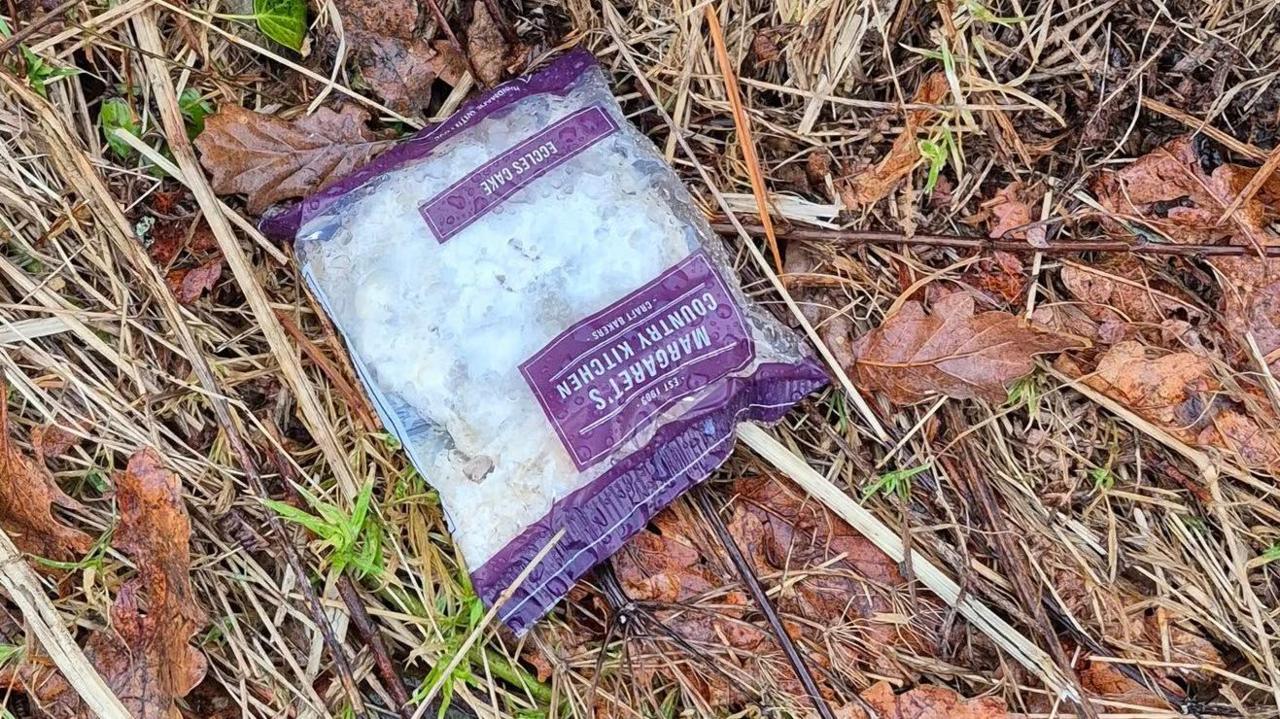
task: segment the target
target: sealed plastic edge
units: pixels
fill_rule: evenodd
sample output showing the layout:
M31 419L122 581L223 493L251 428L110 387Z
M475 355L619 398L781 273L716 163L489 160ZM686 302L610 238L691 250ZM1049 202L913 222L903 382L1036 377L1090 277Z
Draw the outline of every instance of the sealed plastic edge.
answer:
M373 179L426 156L438 146L464 129L503 109L532 95L544 93L564 93L576 83L586 71L598 67L589 51L579 47L562 54L541 69L527 75L515 78L480 94L465 103L444 122L424 129L394 146L373 160L324 189L290 205L271 207L259 221L258 227L267 237L278 241L291 240L306 221L331 204Z
M589 484L555 503L550 511L470 574L477 593L490 607L561 528L566 532L499 610L498 618L519 636L566 595L575 582L618 549L674 499L709 476L730 456L736 437L735 426L742 421L775 422L805 396L828 383L824 370L813 358L807 358L799 363L765 363L749 376L725 379L683 416L660 427L651 441Z

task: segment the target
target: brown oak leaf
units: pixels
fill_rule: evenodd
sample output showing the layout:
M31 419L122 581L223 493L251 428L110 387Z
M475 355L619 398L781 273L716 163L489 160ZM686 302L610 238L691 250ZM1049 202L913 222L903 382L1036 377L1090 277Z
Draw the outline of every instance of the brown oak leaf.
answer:
M193 303L216 286L221 276L222 268L222 258L218 257L194 268L185 268L173 270L166 275L166 282L177 299L181 304L188 305Z
M992 221L988 236L997 239L1021 239L1036 247L1046 247L1046 230L1043 224L1028 228L1023 227L1037 220L1041 217L1038 205L1042 193L1037 192L1020 181L1015 181L1001 189L983 205L990 213Z
M921 685L901 694L895 694L890 684L880 681L860 694L865 703L852 703L837 710L835 715L840 719L869 719L874 716L880 719L1006 719L1010 716L1003 701L995 697L966 698L949 688L933 685ZM868 706L875 714L868 714Z
M64 524L53 516L52 508L54 504L67 508L79 508L80 504L64 493L42 461L37 461L23 453L10 437L8 419L7 386L0 389L0 525L21 551L37 556L60 561L77 560L89 550L93 540L86 534Z
M1136 341L1125 341L1112 346L1100 359L1094 372L1082 376L1082 381L1189 444L1225 452L1247 467L1280 472L1280 434L1275 417L1265 410L1266 403L1256 402L1247 410L1222 394L1222 388L1212 371L1212 362L1189 352L1164 352L1147 347Z
M964 292L955 292L942 297L927 314L920 301L908 301L879 327L854 341L852 379L862 387L882 392L895 404L910 404L938 394L958 399L982 398L996 403L1007 398L1007 385L1032 371L1035 356L1087 346L1082 338L1038 329L1019 317L1000 311L975 312L975 300Z
M863 642L928 655L941 635L941 610L933 596L920 596L908 622L879 622L880 617L895 614L908 595L907 582L895 561L874 545L869 539L796 488L771 478L753 478L736 481L734 513L728 528L761 576L795 576L778 600L780 610L808 619L816 626L835 626L851 622L860 627ZM838 658L848 667L859 661L858 656L843 656ZM893 674L893 667L877 663L876 671Z
M194 140L201 153L201 164L211 173L213 190L220 194L247 194L247 210L258 215L274 202L305 196L366 163L386 148L388 143L367 127L368 113L355 105L345 105L337 112L322 106L312 114L289 120L251 111L235 105L226 105L206 120L206 129Z
M970 284L991 294L997 299L1009 304L1016 302L1024 297L1028 280L1028 273L1021 258L1012 253L997 250L988 258L983 259L973 265L972 271L966 273L966 279Z
M937 119L938 113L931 109L915 109L907 112L903 130L895 140L886 156L875 166L849 177L842 178L838 185L844 203L849 209L875 203L887 196L902 179L909 175L921 157L917 136L920 130L929 126ZM938 72L925 76L912 99L913 104L935 105L941 103L950 89L944 73Z
M1197 320L1203 318L1203 312L1175 286L1157 280L1142 262L1131 256L1125 256L1089 266L1065 263L1060 274L1063 283L1075 298L1082 302L1086 313L1099 322L1116 320L1157 325L1173 317Z
M132 716L150 719L181 719L176 701L202 681L206 668L206 657L189 642L206 621L190 585L190 522L185 509L177 476L163 467L159 454L146 448L132 455L125 471L115 478L120 517L113 544L133 559L138 573L121 587L112 606L110 627L92 633L83 647L86 656ZM97 714L84 704L64 678L38 657L33 657L15 672L25 689L49 715L69 719L89 719Z
M1265 246L1263 227L1280 213L1280 175L1273 175L1255 196L1243 204L1224 221L1220 221L1256 173L1257 169L1223 162L1201 136L1181 136L1161 146L1122 169L1104 173L1095 180L1093 187L1103 208L1121 216L1138 217L1177 244L1214 244L1225 240L1235 244ZM1109 223L1127 236L1128 232L1115 223Z
M433 45L424 31L429 16L424 5L413 0L336 0L335 7L342 20L345 37L362 79L389 107L398 112L413 112L426 107L430 103L433 83L438 76L451 84L456 84L456 77L451 82L440 70L441 58L438 48Z

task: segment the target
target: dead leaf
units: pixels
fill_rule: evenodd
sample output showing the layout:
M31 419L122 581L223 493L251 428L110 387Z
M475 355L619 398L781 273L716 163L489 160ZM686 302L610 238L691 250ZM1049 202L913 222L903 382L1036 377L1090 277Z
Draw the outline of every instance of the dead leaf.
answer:
M1100 359L1094 371L1081 377L1082 381L1189 444L1226 453L1248 468L1280 471L1280 432L1273 428L1278 424L1259 402L1247 413L1222 394L1222 387L1214 376L1212 362L1189 352L1166 352L1149 348L1136 341L1125 341L1112 346Z
M147 248L149 256L161 269L165 268L175 259L186 243L187 237L187 228L184 222L176 221L162 221L156 223L149 234L151 241Z
M896 562L859 532L827 510L825 506L781 481L767 477L740 480L735 483L734 513L728 527L761 576L785 575L793 578L777 600L781 610L811 621L816 626L834 626L850 623L860 626L861 640L873 646L888 647L929 655L942 633L939 606L933 596L919 596L910 617L898 623L882 619L898 612L902 602L909 602L907 584ZM842 656L846 665L852 666L868 657ZM892 666L877 663L876 671L893 674Z
M59 561L76 561L89 550L93 540L86 534L64 524L53 516L52 508L54 504L67 508L80 508L80 504L68 496L59 488L53 476L45 466L24 454L11 439L8 418L7 387L0 388L0 525L22 552Z
M276 201L305 196L366 163L387 147L386 143L366 126L368 113L355 105L344 105L338 113L322 106L313 114L289 120L251 111L235 105L224 105L218 113L207 118L205 131L194 140L201 153L201 164L211 173L213 189L220 194L244 193L248 196L247 210L258 215Z
M474 0L472 19L468 27L466 49L481 84L488 87L496 84L507 77L513 68L519 64L525 51L524 47L511 45L505 39L496 19L492 17L484 0Z
M756 31L752 39L750 50L753 64L757 67L774 62L780 58L782 49L779 43L780 38L784 28L780 27L770 27Z
M447 78L441 68L446 59L441 57L439 49L421 29L428 21L425 6L413 0L337 0L334 5L342 19L344 33L351 55L360 71L361 80L393 110L404 113L420 111L430 103L434 81L439 77L452 85L457 83L457 77Z
M1025 226L1040 219L1039 198L1044 194L1028 187L1022 181L1015 181L997 191L992 199L983 204L984 208L990 211L992 221L989 236L995 239L1020 239L1035 247L1046 247L1046 228L1042 225L1026 228Z
M1246 202L1225 221L1220 220L1255 174L1257 169L1224 162L1203 136L1181 136L1156 149L1120 170L1105 172L1094 182L1094 190L1101 205L1108 211L1122 216L1135 217L1157 229L1175 243L1192 244L1212 244L1228 241L1234 244L1260 246L1267 244L1265 225L1280 213L1280 176L1273 176L1256 196ZM1114 222L1110 224L1128 237L1128 232Z
M135 560L139 573L122 587L112 608L112 631L95 634L86 645L86 653L113 689L135 716L180 718L175 700L186 695L203 677L207 663L202 653L188 643L205 622L190 582L190 524L181 495L181 485L177 475L166 469L155 450L145 449L132 455L125 471L115 479L120 518L113 544ZM146 597L145 612L139 602L139 594Z
M84 645L85 655L134 717L161 719L181 719L176 702L200 682L206 670L206 657L189 642L206 621L190 584L190 524L182 499L178 477L164 468L158 453L146 448L131 457L126 470L115 479L120 514L114 544L134 561L138 573L121 587L112 606L110 627L93 633ZM38 658L32 658L16 673L30 695L53 716L86 719L96 716L59 674Z
M902 694L895 694L889 682L880 681L860 694L866 706L860 703L852 703L836 710L837 719L944 719L1006 719L1010 716L1003 701L995 697L965 698L949 688L933 685L920 685ZM866 705L873 711L875 715L867 714Z
M1021 258L1013 253L995 250L990 258L984 258L973 266L971 271L966 273L966 280L974 286L989 293L1006 304L1016 304L1025 297L1028 275Z
M419 112L430 103L433 85L440 72L444 59L430 43L420 38L404 39L366 34L356 55L361 79L396 112Z
M854 342L852 377L860 386L882 392L896 404L910 404L940 393L956 399L981 398L997 403L1007 398L1007 385L1031 372L1037 355L1084 347L1087 343L1079 337L1040 330L1013 314L997 311L975 313L974 298L958 291L941 298L928 314L920 302L908 301L879 327Z
M1273 374L1280 375L1280 260L1254 257L1227 257L1213 260L1212 264L1221 275L1222 298L1219 307L1227 330L1233 336L1242 338L1248 333L1252 334L1265 363L1269 366ZM1256 371L1259 367L1254 357L1244 356L1243 348L1235 365L1249 371Z
M32 431L30 439L38 462L42 464L51 458L56 458L62 456L74 446L80 442L80 437L56 425L49 424L37 427Z
M193 303L215 287L221 276L222 268L222 258L218 257L194 268L173 270L166 275L166 282L177 299L181 304L188 305Z
M800 305L801 312L814 328L837 361L843 366L848 366L853 362L852 343L853 323L847 314L840 311L847 303L835 289L825 289L819 286L800 288L803 301ZM813 279L817 285L827 279L834 280L833 288L841 286L843 282L834 269L829 269L817 253L811 249L799 244L794 244L787 248L784 277L790 285L800 278Z
M436 64L437 73L440 79L451 86L456 86L470 71L467 59L455 44L447 40L436 40L431 44L437 53Z
M887 196L902 179L911 173L921 156L918 144L918 133L932 124L937 119L937 113L930 109L918 109L907 112L904 128L895 140L886 156L874 167L850 177L842 178L838 185L844 204L851 209L877 202ZM913 104L938 105L949 92L949 85L944 74L939 72L928 75L921 83L912 99Z
M647 529L634 536L611 560L620 583L631 600L656 603L651 610L655 619L697 646L731 646L749 656L751 652L771 649L766 632L742 620L748 605L746 596L735 588L720 593L714 591L736 586L713 556L700 550L691 536L694 527L674 509L668 509L656 516ZM742 700L747 696L742 687L727 681L720 674L695 670L681 677L696 687L703 700L713 706L726 706ZM655 675L670 672L670 662L656 663L637 663L631 668L635 679L641 685L649 684ZM714 600L706 601L705 596L715 593Z
M1062 282L1075 298L1080 301L1085 312L1097 321L1119 320L1128 323L1158 325L1170 319L1202 320L1204 314L1181 289L1154 276L1143 262L1132 256L1121 256L1088 266L1065 262L1059 274Z

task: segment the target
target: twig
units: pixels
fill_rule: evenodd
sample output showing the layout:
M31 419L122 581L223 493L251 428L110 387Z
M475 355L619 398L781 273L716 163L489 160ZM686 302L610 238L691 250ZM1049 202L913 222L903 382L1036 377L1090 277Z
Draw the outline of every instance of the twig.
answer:
M73 7L79 4L82 0L66 0L51 10L15 31L12 36L0 43L0 57L21 43L40 29L54 21Z
M1025 242L942 234L917 234L909 237L901 232L793 227L781 229L776 235L782 239L849 245L895 245L899 244L962 248L1028 254L1039 252L1050 255L1076 254L1083 252L1114 252L1166 256L1200 257L1205 256L1258 256L1259 249L1251 246L1233 245L1167 244L1113 240L1099 241L1057 241L1044 248L1035 247ZM711 224L715 232L726 235L738 234L736 228L727 222L715 221ZM761 225L742 225L751 235L762 236L766 231ZM1280 258L1280 246L1269 246L1262 249L1266 257Z
M730 533L718 511L711 501L709 485L703 484L692 491L692 497L715 532L756 604L763 613L786 657L809 699L822 719L835 719L833 712L818 688L811 672L781 620L752 568Z

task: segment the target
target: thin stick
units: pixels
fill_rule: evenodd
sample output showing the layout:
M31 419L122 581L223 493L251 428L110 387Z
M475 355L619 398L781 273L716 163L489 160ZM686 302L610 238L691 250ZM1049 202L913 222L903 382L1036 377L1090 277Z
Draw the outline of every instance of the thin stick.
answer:
M357 631L368 645L380 676L396 706L393 708L403 717L409 717L409 698L401 677L390 657L382 638L361 600L357 589L348 575L344 573L337 581L338 592L349 612ZM299 478L297 471L278 448L282 433L272 420L266 424L268 433L274 435L275 441L266 445L269 457L278 474L285 479L284 486L288 495L296 502L303 499L294 487ZM272 511L269 515L272 531L280 537L291 559L296 556L292 543L287 541L287 535L278 516ZM315 611L324 616L313 591L308 591L308 601L315 604ZM300 578L305 577L300 566L293 568ZM265 488L255 488L262 498L266 498ZM337 648L331 645L330 651L337 653ZM299 581L306 587L310 583Z
M1039 678L1048 687L1063 697L1079 702L1084 700L1062 674L1056 663L1049 655L970 593L962 593L958 584L927 558L913 550L911 560L916 575L923 584L985 634L1002 649ZM905 559L906 551L902 538L894 531L761 428L751 423L742 423L737 426L738 436L762 458L820 501L893 559L900 562Z
M917 234L910 237L898 232L866 230L849 230L793 227L781 229L776 235L784 239L812 242L826 242L843 245L896 245L900 244L1000 251L1024 254L1044 253L1050 255L1076 254L1083 252L1114 252L1144 255L1197 257L1206 256L1259 256L1258 248L1242 245L1169 244L1121 241L1056 241L1043 248L1034 247L1025 242L943 234ZM713 230L724 235L737 235L734 225L725 222L712 222ZM766 230L760 225L742 225L749 234L762 237ZM1264 249L1265 256L1280 258L1280 246L1269 246Z
M730 533L718 511L711 501L709 486L705 484L692 491L693 499L711 525L734 565L756 604L762 611L810 701L822 719L835 719L833 712L821 693L808 666L782 622L755 573Z
M769 210L761 165L757 155L748 117L743 106L738 87L738 81L728 54L721 26L712 4L707 4L704 9L714 46L716 59L721 71L739 139L761 222L777 271L784 270Z

